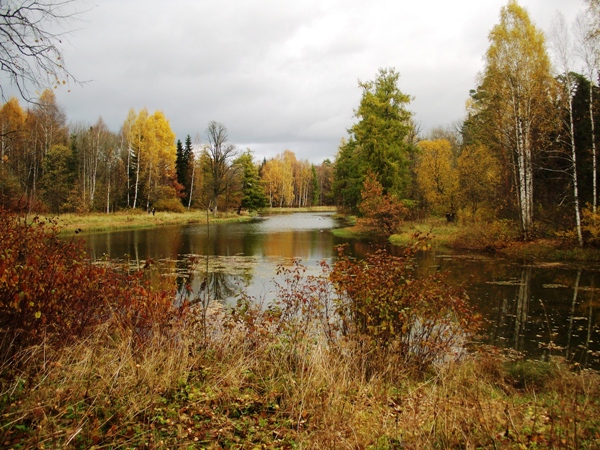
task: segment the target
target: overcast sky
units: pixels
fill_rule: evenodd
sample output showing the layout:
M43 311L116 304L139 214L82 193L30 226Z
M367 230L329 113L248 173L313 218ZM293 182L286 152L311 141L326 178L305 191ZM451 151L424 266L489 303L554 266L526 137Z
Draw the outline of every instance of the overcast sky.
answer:
M464 117L465 100L483 66L483 56L489 44L488 33L499 20L499 12L508 0L205 0L98 0L96 5L90 0L82 6L89 9L79 22L70 25L75 28L64 48L65 60L69 70L86 85L57 89L57 100L64 108L70 122L95 123L100 116L114 132L118 131L131 108L163 111L178 139L204 137L208 121L215 120L228 127L230 141L244 149L251 148L257 158L271 157L290 148L299 158L318 163L325 158L334 159L341 138L346 137L361 95L357 80L373 80L381 67L393 67L400 73L399 88L414 98L409 107L424 134L435 126L447 126ZM547 33L556 11L561 11L569 24L585 6L584 0L519 0L537 26Z

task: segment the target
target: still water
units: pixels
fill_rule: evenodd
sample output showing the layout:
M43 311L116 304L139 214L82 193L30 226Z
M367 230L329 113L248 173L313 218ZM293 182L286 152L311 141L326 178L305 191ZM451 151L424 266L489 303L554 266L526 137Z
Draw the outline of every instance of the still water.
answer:
M332 235L331 229L343 225L330 213L293 213L282 215L263 216L251 222L207 225L201 223L148 229L91 234L85 236L87 250L92 259L128 260L135 266L142 266L150 258L165 272L181 281L186 279L192 287L191 295L195 295L208 283L209 293L224 301L233 302L244 288L255 299L273 298L277 266L290 264L297 258L308 268L308 273L319 273L318 263L323 260L331 261L337 255L336 246L347 242ZM418 255L419 271L445 271L450 283L464 286L472 303L488 322L482 340L488 343L525 352L532 357L543 357L550 353L564 356L585 366L600 369L600 265L569 265L554 263L535 263L506 259L483 254L459 254L446 251L432 250ZM350 241L349 253L360 256L373 249L372 242Z

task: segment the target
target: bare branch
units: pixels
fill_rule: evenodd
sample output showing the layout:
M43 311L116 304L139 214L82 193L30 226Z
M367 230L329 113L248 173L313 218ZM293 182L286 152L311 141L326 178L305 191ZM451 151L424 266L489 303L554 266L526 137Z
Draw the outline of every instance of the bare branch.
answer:
M64 65L61 47L68 31L63 28L79 15L72 6L77 0L0 0L0 70L6 74L11 84L15 86L22 98L32 102L36 91L77 81ZM0 94L4 100L6 86L0 84Z

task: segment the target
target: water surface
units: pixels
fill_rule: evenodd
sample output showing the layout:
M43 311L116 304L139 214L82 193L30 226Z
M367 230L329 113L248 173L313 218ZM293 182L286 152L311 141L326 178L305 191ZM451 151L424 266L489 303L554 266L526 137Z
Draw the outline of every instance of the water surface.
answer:
M257 300L273 298L277 266L290 264L297 258L308 267L308 273L317 273L320 260L332 261L337 255L336 246L347 242L332 235L331 229L343 225L330 213L294 213L262 217L247 223L197 224L90 234L85 236L87 249L92 260L109 256L112 260L129 259L134 266L142 266L149 258L178 279L181 287L186 280L193 289L185 295L198 295L208 287L211 296L233 303L243 288ZM562 355L583 365L600 368L600 344L599 303L600 265L567 265L555 263L531 263L474 253L460 254L443 251L429 251L418 255L419 271L444 271L451 284L460 285L466 289L472 303L488 322L482 340L495 345L509 347L536 357L544 357L550 353ZM350 241L349 253L360 256L373 249L372 243L367 241Z

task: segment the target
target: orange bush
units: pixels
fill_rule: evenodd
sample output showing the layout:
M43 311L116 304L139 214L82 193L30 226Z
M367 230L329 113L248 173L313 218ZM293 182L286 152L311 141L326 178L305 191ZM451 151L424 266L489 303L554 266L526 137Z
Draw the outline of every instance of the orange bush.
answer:
M384 194L383 186L378 182L374 173L370 171L366 177L361 195L361 201L359 205L359 210L362 216L360 221L368 226L373 227L383 234L388 236L397 232L401 224L408 215L408 209L393 195L388 193Z
M449 286L440 273L416 277L414 254L418 246L423 244L417 240L415 246L406 250L404 255L396 257L381 249L369 254L362 261L345 256L341 248L339 258L334 265L330 275L337 292L338 313L342 321L342 328L345 334L359 340L367 355L381 355L393 353L401 362L412 365L420 370L461 350L477 327L478 319L471 309L463 290Z
M97 265L87 260L82 240L62 240L58 238L58 227L52 221L44 222L35 217L30 224L26 223L24 217L0 211L0 330L7 338L4 342L18 342L20 346L40 342L44 338L47 342L64 343L83 334L95 325L113 319L120 325L131 329L138 340L144 340L155 327L167 325L174 312L173 295L167 292L151 290L142 273L126 273L108 265Z

